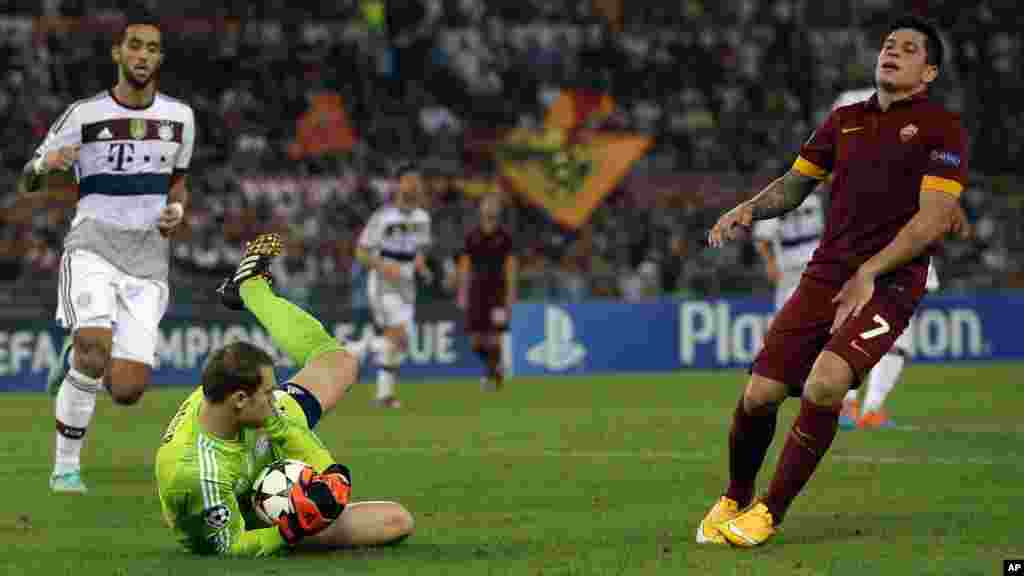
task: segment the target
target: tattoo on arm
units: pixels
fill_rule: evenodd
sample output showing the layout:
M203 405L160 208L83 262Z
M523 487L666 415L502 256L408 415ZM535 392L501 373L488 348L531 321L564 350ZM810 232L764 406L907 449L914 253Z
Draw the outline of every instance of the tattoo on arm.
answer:
M753 220L759 220L772 219L783 215L799 206L818 184L818 180L791 170L784 175L774 181L748 202L753 209Z

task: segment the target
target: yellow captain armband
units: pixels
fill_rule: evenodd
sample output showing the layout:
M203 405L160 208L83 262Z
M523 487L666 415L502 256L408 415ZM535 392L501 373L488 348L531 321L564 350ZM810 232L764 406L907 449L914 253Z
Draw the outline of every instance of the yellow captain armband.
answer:
M794 163L792 169L805 176L821 180L827 176L828 172L822 168L800 156L799 155Z
M934 190L947 193L959 198L963 190L963 186L959 181L941 177L926 175L922 177L921 190Z

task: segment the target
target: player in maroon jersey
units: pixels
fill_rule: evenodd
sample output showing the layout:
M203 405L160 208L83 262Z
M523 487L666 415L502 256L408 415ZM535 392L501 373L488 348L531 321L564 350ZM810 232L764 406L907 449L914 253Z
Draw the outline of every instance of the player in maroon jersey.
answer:
M795 496L801 491L835 437L841 400L889 349L906 326L924 292L930 251L948 232L960 230L958 200L967 178L967 136L958 116L928 98L928 86L938 76L943 54L941 40L932 24L915 17L904 17L891 26L876 61L876 93L869 100L834 110L803 146L791 170L753 197L722 216L709 233L709 244L719 246L755 221L777 217L799 206L819 181L832 173L831 199L824 235L793 296L775 317L752 367L750 379L735 410L729 437L729 486L697 529L697 542L756 546L771 538ZM801 410L788 435L766 496L753 500L755 479L775 432L777 408L789 396L801 396Z
M466 327L473 349L481 358L487 367L487 376L482 380L485 389L491 386L500 389L503 383L503 370L501 366L503 337L508 325L510 307L515 302L517 291L518 259L514 252L511 235L500 223L501 204L498 195L488 195L480 202L480 225L467 233L464 249L458 264L458 304L466 313Z

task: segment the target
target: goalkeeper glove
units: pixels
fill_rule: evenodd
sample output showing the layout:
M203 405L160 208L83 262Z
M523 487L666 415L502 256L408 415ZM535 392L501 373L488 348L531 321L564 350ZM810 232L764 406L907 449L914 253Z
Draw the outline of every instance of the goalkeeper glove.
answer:
M315 503L323 516L332 520L337 519L350 501L351 489L351 475L349 469L341 464L332 464L320 474L313 476L306 491L307 497Z
M304 538L318 533L338 518L348 503L351 491L350 472L346 466L334 463L317 476L310 470L304 471L300 479L292 488L289 497L293 510L292 514L283 515L276 521L279 531L284 539L292 546Z
M324 517L315 504L305 493L302 486L297 483L291 487L289 498L293 512L281 515L275 522L281 535L289 545L294 545L306 537L314 535L318 533L329 525L330 521Z

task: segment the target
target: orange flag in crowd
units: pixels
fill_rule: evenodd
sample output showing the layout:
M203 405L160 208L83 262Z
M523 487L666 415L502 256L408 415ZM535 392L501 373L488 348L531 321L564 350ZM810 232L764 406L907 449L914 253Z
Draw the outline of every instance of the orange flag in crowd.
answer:
M513 130L498 145L497 156L500 175L508 187L531 203L547 212L551 218L567 228L578 229L588 221L592 213L630 170L634 162L643 156L653 143L652 139L642 135L580 128L585 125L599 123L609 117L614 110L614 100L607 94L583 90L563 91L549 109L542 130Z
M616 107L613 98L606 93L583 89L575 89L573 90L562 90L558 97L548 110L545 120L546 127L555 127L568 130L584 126L591 121L602 121L609 117Z
M356 136L350 125L340 94L327 92L314 95L309 110L297 119L296 139L289 147L289 154L292 159L349 151L354 147Z

